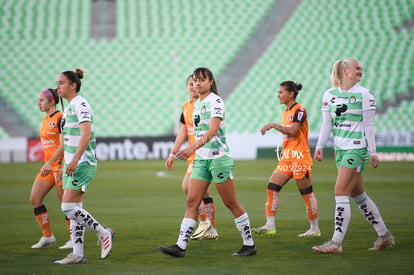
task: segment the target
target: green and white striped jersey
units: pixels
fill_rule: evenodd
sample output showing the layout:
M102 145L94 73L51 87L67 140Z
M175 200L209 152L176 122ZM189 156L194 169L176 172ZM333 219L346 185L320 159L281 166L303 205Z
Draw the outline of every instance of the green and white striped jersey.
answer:
M79 95L72 99L70 103L66 106L61 125L61 129L64 139L64 160L66 164L71 162L80 142L81 133L80 128L80 124L87 121L91 122L91 137L89 141L88 145L85 151L80 159L78 163L87 162L91 165L97 165L96 152L95 154L96 145L95 132L94 134L93 114L92 110L86 99Z
M216 117L222 118L217 135L213 137L210 141L196 151L196 159L216 159L225 155L231 157L228 145L226 144L225 129L225 109L223 100L217 95L211 92L203 101L197 100L195 103L193 111L193 119L195 136L196 142L209 130L211 118Z
M369 110L375 110L376 106L375 99L369 90L357 84L347 91L342 91L339 87L331 88L324 93L322 111L325 112L330 112L332 119L332 132L334 137L335 149L340 149L344 150L353 149L358 149L367 147L364 129L362 121L363 117L363 112Z

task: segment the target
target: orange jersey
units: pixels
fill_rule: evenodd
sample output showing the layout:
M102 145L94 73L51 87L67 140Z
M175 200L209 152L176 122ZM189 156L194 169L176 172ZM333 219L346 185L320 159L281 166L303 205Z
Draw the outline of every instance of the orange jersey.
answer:
M193 115L194 101L192 104L189 100L188 102L184 103L182 110L181 120L181 123L185 124L187 128L187 132L188 142L189 146L195 144L194 125L193 124ZM187 159L189 163L192 163L195 158L196 154L195 152Z
M306 109L302 105L295 103L290 109L286 109L282 114L281 125L285 127L290 127L294 123L298 123L302 124L301 128L295 137L292 137L287 135L283 135L283 145L282 158L286 159L297 160L306 159L311 160L310 151L308 143L308 122Z
M60 133L60 125L63 114L57 111L50 116L43 117L42 124L40 130L40 137L44 153L44 161L47 162L51 158L58 147L60 143L59 137ZM62 163L63 157L63 153L58 159L52 166Z

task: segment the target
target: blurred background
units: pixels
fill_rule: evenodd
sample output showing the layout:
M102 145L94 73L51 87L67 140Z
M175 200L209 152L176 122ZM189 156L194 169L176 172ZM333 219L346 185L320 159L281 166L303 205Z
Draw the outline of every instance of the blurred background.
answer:
M414 154L414 0L189 0L0 0L0 128L1 162L21 160L21 153L13 153L11 148L37 138L43 114L37 107L38 94L45 88L54 88L59 74L64 71L82 67L88 71L82 81L81 95L88 99L94 111L97 141L115 140L123 144L123 150L133 150L141 140L148 145L151 153L144 158L164 158L164 152L156 155L146 141L154 140L172 143L177 130L181 106L188 98L185 82L188 75L196 68L201 66L210 68L215 75L220 95L224 98L226 106L226 128L237 158L258 158L259 147L270 148L281 140L277 133L261 140L259 132L262 126L270 122L279 122L283 106L279 105L276 95L278 84L286 79L302 83L303 88L296 100L308 110L311 147L317 137L321 120L321 100L324 91L330 88L330 73L335 60L351 57L360 60L365 73L360 84L371 90L377 101L377 115L375 121L377 144L385 153L390 151L404 153L407 159ZM255 144L248 157L238 152L249 150L247 144ZM126 141L131 141L131 149L127 149Z

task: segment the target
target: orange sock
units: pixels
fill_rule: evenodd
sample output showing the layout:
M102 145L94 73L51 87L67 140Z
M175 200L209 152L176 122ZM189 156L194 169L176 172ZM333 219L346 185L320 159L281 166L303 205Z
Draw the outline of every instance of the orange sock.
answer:
M198 209L198 213L199 221L203 221L207 220L207 215L205 205L203 201L200 204L199 208Z
M302 198L303 198L306 204L306 210L309 221L311 221L318 218L318 204L313 192L312 192L308 194L302 194Z
M266 217L275 217L278 206L279 200L278 202L279 192L268 188L267 191L266 210Z
M43 204L42 206L35 208L34 211L35 216L40 228L41 228L43 235L43 237L50 237L52 234L50 225L49 220L49 216L46 208Z
M215 206L212 198L211 197L209 198L204 198L203 200L205 207L207 215L207 216L209 219L213 228L217 227L216 226L215 221Z

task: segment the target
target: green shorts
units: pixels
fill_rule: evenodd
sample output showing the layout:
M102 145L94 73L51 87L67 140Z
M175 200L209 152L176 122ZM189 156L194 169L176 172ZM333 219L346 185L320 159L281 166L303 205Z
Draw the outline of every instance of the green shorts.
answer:
M369 154L366 148L361 148L361 149L339 150L335 150L336 165L338 170L341 165L347 167L351 169L353 169L357 168L357 173L362 173L365 167L369 160Z
M227 156L224 156L217 159L203 160L198 159L194 160L193 169L190 178L200 180L211 183L212 179L214 183L221 183L227 181L229 177L233 178L233 168L234 164L233 159Z
M97 169L97 165L91 165L87 162L83 162L83 163L78 164L75 175L71 176L66 175L65 171L66 171L67 164L64 164L63 171L63 176L62 180L63 184L63 189L81 190L82 192L86 192L86 191L93 179L96 173Z

